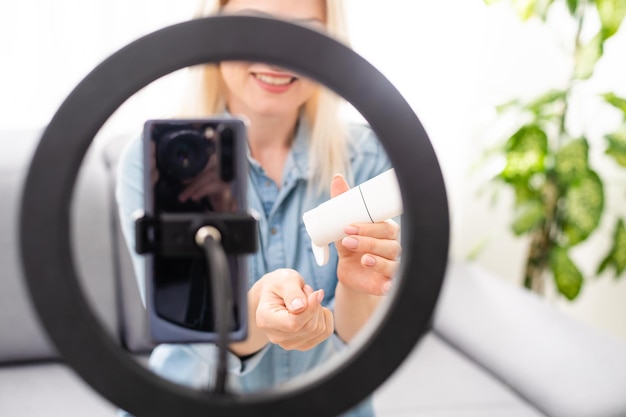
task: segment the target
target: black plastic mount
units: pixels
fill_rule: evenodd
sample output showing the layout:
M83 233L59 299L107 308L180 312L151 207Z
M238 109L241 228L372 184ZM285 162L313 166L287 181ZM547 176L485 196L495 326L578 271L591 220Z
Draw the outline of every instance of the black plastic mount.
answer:
M156 216L144 215L135 220L136 229L135 250L140 254L151 253L167 257L178 257L201 256L205 253L195 240L196 232L204 226L213 226L221 233L221 244L226 254L248 254L256 252L258 245L257 219L252 215L244 213L209 213L205 214L185 213L163 213Z

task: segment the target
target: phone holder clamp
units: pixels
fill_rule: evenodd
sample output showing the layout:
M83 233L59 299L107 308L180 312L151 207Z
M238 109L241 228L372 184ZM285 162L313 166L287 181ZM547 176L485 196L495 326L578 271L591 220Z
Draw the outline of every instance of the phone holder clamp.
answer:
M189 213L163 213L158 215L149 216L144 214L135 220L135 233L136 251L141 254L151 253L168 257L178 257L201 256L205 253L197 242L198 231L207 226L213 227L219 232L221 244L226 254L248 254L256 252L258 244L258 235L257 220L253 215L246 213L207 213L203 214Z

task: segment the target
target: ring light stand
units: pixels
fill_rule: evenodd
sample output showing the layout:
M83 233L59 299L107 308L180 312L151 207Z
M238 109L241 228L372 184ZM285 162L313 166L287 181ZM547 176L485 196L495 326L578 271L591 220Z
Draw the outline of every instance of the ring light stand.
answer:
M138 417L205 416L288 416L313 417L337 415L356 405L374 391L397 368L428 329L446 268L449 238L448 204L443 179L437 159L428 137L417 117L399 93L385 77L351 49L319 32L286 22L252 16L220 16L195 20L167 27L131 43L102 62L77 86L60 107L43 134L28 171L22 202L20 225L20 246L25 276L34 306L50 338L69 365L90 385L108 400ZM339 365L302 385L260 393L225 396L214 396L167 381L137 363L107 332L97 319L81 291L72 255L69 229L71 200L77 174L90 143L104 123L123 102L149 83L176 70L203 63L217 63L226 59L264 62L288 68L319 82L342 96L360 112L380 139L396 171L404 205L402 228L403 258L388 308L371 337Z

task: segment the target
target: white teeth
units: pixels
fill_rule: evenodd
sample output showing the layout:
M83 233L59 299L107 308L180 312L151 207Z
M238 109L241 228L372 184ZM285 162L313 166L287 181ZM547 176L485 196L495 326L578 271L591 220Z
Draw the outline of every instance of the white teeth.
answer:
M273 76L265 74L255 74L256 78L263 82L267 84L279 86L287 85L292 82L294 78L290 76Z

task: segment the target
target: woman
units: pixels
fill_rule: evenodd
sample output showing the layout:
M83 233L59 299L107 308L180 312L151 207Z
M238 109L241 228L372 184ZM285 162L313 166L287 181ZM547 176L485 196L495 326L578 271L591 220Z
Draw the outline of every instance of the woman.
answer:
M305 211L349 189L347 178L356 185L392 167L380 145L368 126L358 125L344 126L339 120L339 101L337 97L314 82L284 69L262 63L224 62L219 65L209 65L193 68L197 75L184 117L204 117L223 112L244 116L248 120L249 162L249 206L259 214L260 249L249 261L249 336L245 341L231 344L229 363L231 389L246 391L269 389L315 367L349 343L367 321L389 288L401 249L398 241L399 227L392 221L380 223L346 225L344 238L332 247L330 261L323 267L316 266L301 218ZM325 31L345 41L341 3L337 0L220 0L218 5L201 4L200 14L261 14L295 22ZM167 378L193 387L207 387L214 359L214 347L206 344L160 345L153 352L150 362L152 370ZM127 149L121 161L117 193L126 238L132 243L133 229L132 212L142 207L141 173L141 146L135 140ZM201 199L202 187L190 187L181 192L180 201ZM345 416L372 416L373 412L370 401L366 401ZM143 277L140 256L133 254L137 276Z

